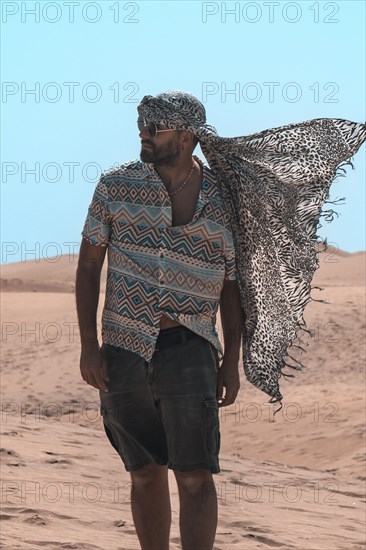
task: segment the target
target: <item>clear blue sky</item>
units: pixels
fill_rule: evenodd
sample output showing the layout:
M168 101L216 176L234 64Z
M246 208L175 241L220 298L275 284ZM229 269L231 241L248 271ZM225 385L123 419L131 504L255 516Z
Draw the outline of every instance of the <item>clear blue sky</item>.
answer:
M343 118L360 122L365 121L365 3L360 1L316 2L310 1L286 2L114 1L88 2L2 2L2 112L2 263L77 251L86 214L100 171L139 156L140 145L136 124L136 106L142 96L173 88L189 91L204 101L208 120L224 136L246 135L269 128L320 117ZM336 246L351 252L365 249L365 150L364 146L354 158L355 170L348 169L347 175L332 186L331 198L346 197L345 205L335 208L341 215L328 225L324 220L320 235Z

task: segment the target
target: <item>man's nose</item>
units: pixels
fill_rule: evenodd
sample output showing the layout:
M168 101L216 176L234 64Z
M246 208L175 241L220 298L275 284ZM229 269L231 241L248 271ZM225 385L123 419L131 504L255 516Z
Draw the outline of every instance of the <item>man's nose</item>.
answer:
M147 126L144 126L140 132L139 131L139 136L141 139L144 138L151 137Z

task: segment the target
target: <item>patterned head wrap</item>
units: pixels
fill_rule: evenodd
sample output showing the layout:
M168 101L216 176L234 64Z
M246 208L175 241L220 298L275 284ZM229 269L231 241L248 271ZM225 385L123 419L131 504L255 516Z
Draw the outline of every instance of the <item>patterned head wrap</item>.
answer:
M315 271L319 266L320 242L327 247L326 241L322 242L316 234L321 215L331 222L335 213L332 209L321 213L323 204L328 201L330 185L337 176L344 175L344 166L352 163L346 162L359 148L366 138L366 125L341 119L322 118L265 130L252 135L228 138L219 137L214 127L206 124L205 108L199 100L190 94L180 91L170 91L154 96L146 95L138 107L138 113L148 121L193 133L199 140L201 148L216 178L223 202L229 214L234 243L239 287L244 320L243 339L243 359L244 371L248 381L271 397L270 403L280 402L280 411L283 397L279 388L279 377L294 377L281 371L286 367L299 371L305 366L289 354L289 347L306 349L292 342L304 343L296 336L299 330L310 332L303 317L304 308L311 299L311 282Z

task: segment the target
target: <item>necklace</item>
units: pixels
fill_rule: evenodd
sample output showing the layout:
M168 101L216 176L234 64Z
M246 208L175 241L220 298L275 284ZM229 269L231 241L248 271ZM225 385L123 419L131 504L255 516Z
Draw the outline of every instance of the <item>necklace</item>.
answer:
M184 182L174 191L172 193L168 192L169 196L171 197L177 193L184 188L189 179L192 174L194 167L194 160L192 160L192 167L189 174L188 175Z

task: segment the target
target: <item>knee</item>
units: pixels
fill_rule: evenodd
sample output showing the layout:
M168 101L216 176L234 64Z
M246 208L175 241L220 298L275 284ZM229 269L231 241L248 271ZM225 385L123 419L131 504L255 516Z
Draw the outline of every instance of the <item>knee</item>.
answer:
M214 488L214 484L212 474L210 471L202 469L188 472L182 472L174 471L174 473L179 489L190 493L194 493L202 490L212 486L212 490Z
M157 482L161 482L167 478L167 466L163 465L149 464L135 471L131 471L130 474L133 485L138 486L147 486Z

